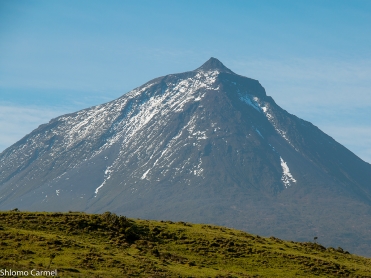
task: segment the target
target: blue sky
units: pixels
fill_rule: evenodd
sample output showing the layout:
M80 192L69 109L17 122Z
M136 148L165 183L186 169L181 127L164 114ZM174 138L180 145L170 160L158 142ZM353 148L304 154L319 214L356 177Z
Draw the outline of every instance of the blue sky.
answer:
M112 100L149 80L162 75L195 69L211 57L216 57L235 72L258 80L279 105L291 113L311 122L366 161L371 161L371 1L315 1L277 1L237 1L185 1L145 0L131 1L42 1L0 0L0 152L14 143L41 124L56 116Z

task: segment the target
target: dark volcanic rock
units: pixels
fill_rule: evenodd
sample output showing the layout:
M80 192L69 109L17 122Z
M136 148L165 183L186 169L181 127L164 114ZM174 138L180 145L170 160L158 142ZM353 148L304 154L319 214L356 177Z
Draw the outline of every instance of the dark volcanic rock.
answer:
M363 161L309 122L302 120L280 108L257 81L235 74L215 58L211 59L194 71L157 78L111 102L59 117L40 127L0 154L0 210L8 209L60 211L76 210L94 212L111 211L133 217L177 220L221 224L268 236L273 235L284 239L309 241L316 235L321 244L339 246L348 250L371 256L371 165Z

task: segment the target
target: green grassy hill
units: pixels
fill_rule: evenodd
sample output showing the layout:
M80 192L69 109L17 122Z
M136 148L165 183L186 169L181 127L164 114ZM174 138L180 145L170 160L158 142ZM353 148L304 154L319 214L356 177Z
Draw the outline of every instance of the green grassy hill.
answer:
M168 221L164 222L128 219L108 212L100 215L80 213L36 213L13 211L9 212L0 212L0 270L27 271L34 269L41 271L58 269L58 277L371 277L371 259L349 254L340 248L326 248L318 244L308 242L304 243L283 241L274 237L265 238L235 230L217 226Z

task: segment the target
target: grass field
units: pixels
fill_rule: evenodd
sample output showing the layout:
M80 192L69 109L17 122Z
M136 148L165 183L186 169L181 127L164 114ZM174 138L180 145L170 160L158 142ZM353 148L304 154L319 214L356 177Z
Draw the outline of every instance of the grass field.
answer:
M308 242L304 243L283 241L274 237L266 238L227 228L215 226L180 222L135 220L107 212L103 214L67 213L43 213L9 211L0 213L0 273L5 270L20 271L51 271L56 269L59 277L371 277L371 259L350 254L340 248L326 248L316 243Z

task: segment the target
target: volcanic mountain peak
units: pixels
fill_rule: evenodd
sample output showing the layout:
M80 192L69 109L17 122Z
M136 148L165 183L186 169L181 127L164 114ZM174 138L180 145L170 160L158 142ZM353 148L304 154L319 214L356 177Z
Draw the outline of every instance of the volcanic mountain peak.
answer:
M198 71L213 71L224 72L233 74L235 73L228 68L222 63L217 59L213 57L212 57L207 61L200 67L195 70Z
M278 106L258 81L234 73L215 58L211 58L198 69L156 78L113 101L59 117L40 127L0 154L0 209L48 210L59 211L73 210L96 212L111 211L132 217L179 220L227 225L263 235L273 235L296 240L306 240L314 236L321 236L323 243L340 246L339 239L349 240L340 244L346 248L369 254L371 219L371 202L371 167L313 125L290 114ZM362 230L354 222L363 223Z

